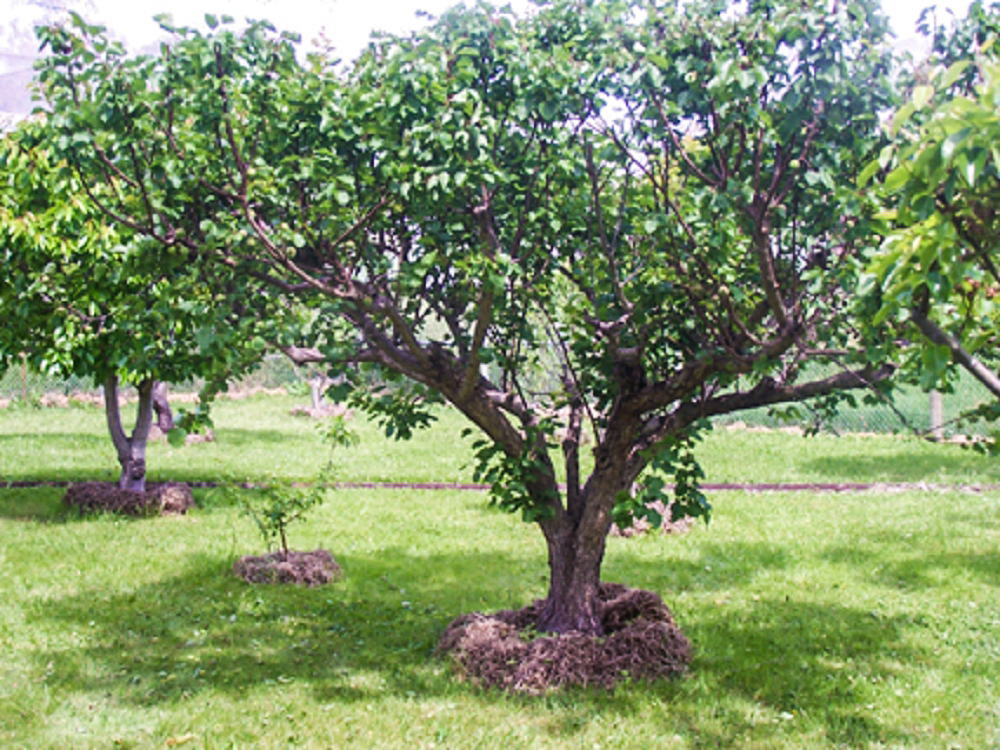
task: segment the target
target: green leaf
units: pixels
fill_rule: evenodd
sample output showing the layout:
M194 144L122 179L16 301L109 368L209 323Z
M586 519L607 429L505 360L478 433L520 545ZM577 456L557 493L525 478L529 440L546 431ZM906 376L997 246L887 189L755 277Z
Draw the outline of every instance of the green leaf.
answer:
M671 67L669 60L662 55L654 53L647 53L647 59L662 70L669 70Z
M911 174L908 165L904 163L897 167L888 174L883 183L884 188L890 192L895 192L905 185L910 178Z
M893 116L891 122L890 131L893 136L897 135L900 129L912 116L916 110L916 105L911 101L902 106Z
M947 137L941 144L941 156L946 161L950 161L958 148L972 132L972 128L963 128Z
M177 448L183 447L185 445L188 432L184 429L180 427L175 427L167 431L167 436L168 442L172 447Z
M859 174L857 181L858 186L862 188L866 187L880 167L878 160L872 160L865 166Z
M912 101L916 109L923 109L931 100L935 92L934 87L929 85L920 85L913 90Z
M951 86L964 72L972 63L971 60L965 59L954 62L947 68L942 77L940 83L941 88L945 89Z
M986 153L981 150L975 154L975 158L971 158L965 166L963 171L963 175L970 188L975 188L978 176L982 173L986 158Z

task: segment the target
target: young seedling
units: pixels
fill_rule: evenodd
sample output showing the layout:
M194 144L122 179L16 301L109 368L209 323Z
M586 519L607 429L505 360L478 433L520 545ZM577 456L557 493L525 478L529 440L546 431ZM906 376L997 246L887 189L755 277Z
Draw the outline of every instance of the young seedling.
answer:
M290 524L303 518L312 508L321 503L331 482L334 471L332 458L320 472L316 480L306 487L299 486L287 481L274 481L251 497L244 493L239 497L245 514L251 516L257 525L268 547L277 542L280 550L287 559L289 552L287 537L287 529ZM320 427L324 441L331 445L331 449L356 445L359 440L358 435L347 427L344 416L336 416Z

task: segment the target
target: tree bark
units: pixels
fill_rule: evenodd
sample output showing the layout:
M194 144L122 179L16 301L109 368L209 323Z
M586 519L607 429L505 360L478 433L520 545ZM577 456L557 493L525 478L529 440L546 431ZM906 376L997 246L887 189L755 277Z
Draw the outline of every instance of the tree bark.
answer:
M603 634L599 597L600 571L605 545L605 536L595 540L592 535L581 535L578 528L566 516L551 529L544 527L548 551L548 560L550 573L549 592L539 613L537 625L539 631L555 633L579 632L597 635Z
M154 382L150 379L142 380L138 388L139 397L136 422L131 436L126 436L122 424L118 396L118 375L112 375L105 381L104 392L106 417L110 434L122 470L119 481L119 488L139 492L145 492L146 469L145 452L153 414L153 390Z
M167 384L161 381L156 381L153 386L152 393L153 407L156 417L157 426L161 432L165 433L174 428L174 422L172 412L168 399L168 389Z
M566 510L540 522L547 544L550 578L548 595L539 614L538 627L541 631L559 633L574 631L596 635L603 634L599 595L600 575L607 539L612 523L611 514L616 490L626 482L618 471L602 471L598 469L589 479L575 503L570 503Z
M934 322L922 311L916 308L911 311L911 316L914 322L920 330L929 340L935 344L948 347L952 354L953 360L963 367L978 380L995 396L1000 398L1000 377L964 348L960 340L948 333Z

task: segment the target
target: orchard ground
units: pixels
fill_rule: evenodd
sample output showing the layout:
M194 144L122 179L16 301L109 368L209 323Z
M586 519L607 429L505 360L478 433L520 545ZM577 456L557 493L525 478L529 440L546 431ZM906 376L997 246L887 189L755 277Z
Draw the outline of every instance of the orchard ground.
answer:
M328 548L343 568L343 578L325 587L250 586L231 573L236 558L263 550L254 525L216 491L196 489L199 507L184 517L135 520L67 516L59 503L63 487L1 488L0 641L7 656L0 670L0 744L12 747L485 747L990 747L1000 742L1000 695L994 673L998 655L1000 492L970 490L1000 482L1000 469L966 448L888 436L800 437L783 433L717 429L699 449L710 482L921 483L930 489L852 492L715 492L713 521L680 534L610 538L604 579L659 592L695 648L690 672L683 679L515 698L456 681L447 662L433 657L436 641L455 614L519 607L546 593L545 548L535 529L489 507L485 494L465 491L339 489L289 534L296 549ZM177 449L159 441L150 450L151 480L310 481L329 455L312 420L288 416L302 397L264 396L216 405L216 441ZM83 405L67 409L14 408L0 412L0 476L6 481L111 479L117 468L98 408ZM409 444L384 440L375 424L354 420L363 442L335 455L338 481L468 482L472 475L459 417L445 409L436 425Z

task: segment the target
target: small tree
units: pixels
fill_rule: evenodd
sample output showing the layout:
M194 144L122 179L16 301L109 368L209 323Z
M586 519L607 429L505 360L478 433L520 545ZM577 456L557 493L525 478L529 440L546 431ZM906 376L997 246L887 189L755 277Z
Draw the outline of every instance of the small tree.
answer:
M408 37L380 36L346 73L314 56L306 68L297 63L293 40L260 22L239 33L207 15L210 33L163 24L177 36L156 58L110 54L102 35L84 25L45 32L52 53L41 75L64 156L91 190L113 184L117 198L94 200L110 219L159 244L161 256L184 251L223 265L240 278L308 301L320 311L318 322L346 321L355 336L332 339L325 352L360 387L359 366L406 377L415 387L359 400L404 429L426 418L422 398L446 399L483 434L477 455L501 505L539 526L548 546L549 590L536 625L544 631L600 633L600 567L612 521L667 495L673 477L673 513L708 516L691 447L712 416L812 398L829 408L838 395L888 377L879 349L849 315L859 273L873 247L867 205L855 186L856 174L880 143L877 114L889 104L884 19L870 2L753 2L746 7L703 1L674 5L555 0L525 19L485 4L447 12L431 28ZM629 491L642 476L661 475L636 502ZM586 433L593 441L593 468L586 474L580 455ZM554 464L564 462L567 489L561 491ZM528 380L542 366L548 377Z
M287 540L287 529L289 525L304 518L311 509L322 502L331 483L334 470L332 459L322 470L317 480L308 487L297 487L287 482L274 481L260 490L257 496L247 496L242 493L239 497L245 513L251 516L259 529L266 545L277 543L282 554L286 559L290 552ZM339 415L330 418L325 424L321 425L324 439L332 448L355 446L359 440L358 435L347 427L345 416Z

